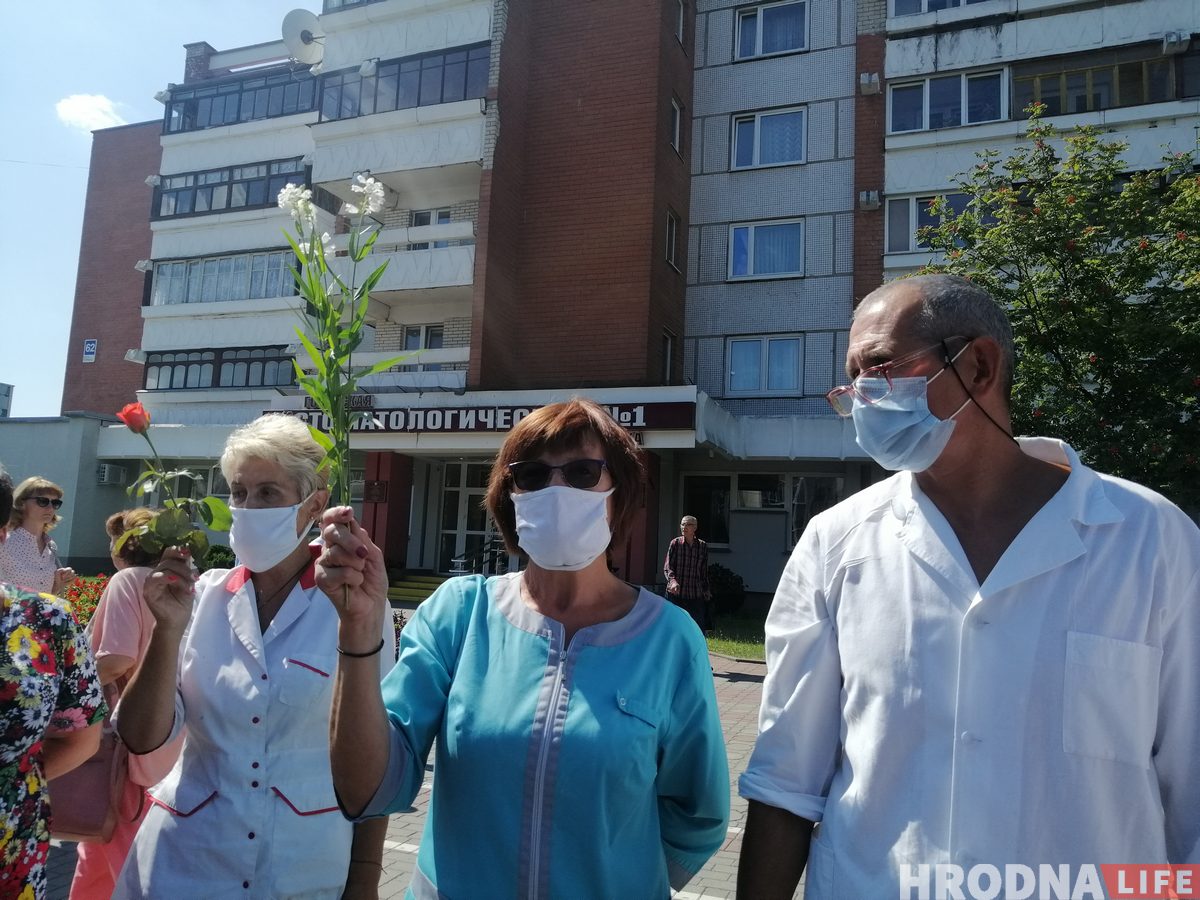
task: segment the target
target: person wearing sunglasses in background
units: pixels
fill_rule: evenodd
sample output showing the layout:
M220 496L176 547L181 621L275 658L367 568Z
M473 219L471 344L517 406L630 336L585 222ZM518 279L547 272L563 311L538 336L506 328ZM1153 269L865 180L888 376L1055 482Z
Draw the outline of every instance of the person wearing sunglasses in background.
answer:
M935 866L955 866L969 884L975 867L1004 876L1006 863L1030 867L1110 863L1199 863L1200 854L1200 585L1200 530L1178 508L1148 489L1089 469L1068 444L1049 438L1013 438L1009 415L1014 359L1012 331L1004 311L988 293L964 278L937 274L894 281L866 297L855 312L845 364L851 383L829 392L835 411L853 417L859 446L894 474L812 519L786 566L766 623L767 665L757 743L738 789L750 802L738 877L739 896L759 900L790 898L807 863L806 899L926 895Z
M61 519L57 512L63 505L63 491L57 484L36 475L21 481L14 493L12 510L0 546L0 573L7 582L40 593L59 594L75 579L75 571L69 567L60 566L56 545L48 533Z
M482 897L665 898L688 881L725 840L729 809L728 770L706 645L686 613L655 595L619 580L606 565L605 550L625 536L641 502L642 462L636 442L596 403L578 399L537 409L512 429L494 462L485 503L509 549L529 559L525 571L492 577L466 576L449 580L418 608L401 635L399 662L381 685L368 662L388 609L383 556L344 507L326 512L323 533L327 548L318 561L318 583L332 597L341 620L331 733L334 781L344 813L357 819L407 810L422 785L431 745L437 743L431 802L409 897Z

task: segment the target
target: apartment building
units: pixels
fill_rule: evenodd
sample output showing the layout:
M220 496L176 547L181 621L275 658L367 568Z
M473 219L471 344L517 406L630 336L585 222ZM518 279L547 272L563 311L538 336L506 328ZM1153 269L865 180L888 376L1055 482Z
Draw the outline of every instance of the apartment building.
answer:
M853 0L789 0L751 5L730 0L703 3L697 16L692 141L692 199L689 247L685 370L705 399L700 418L705 442L679 457L676 476L682 511L697 515L712 558L740 573L753 591L772 591L788 554L811 516L871 481L877 473L855 443L851 424L834 416L823 396L842 376L855 284L855 195L856 7Z
M356 435L355 499L392 567L447 572L491 561L496 544L480 504L492 458L510 426L539 405L580 394L605 403L648 449L650 477L643 514L613 563L632 582L656 582L664 538L679 510L660 471L697 442L698 393L683 377L684 246L690 203L684 110L692 95L691 11L676 0L555 5L541 0L326 0L322 14L284 23L284 39L220 51L201 41L186 46L183 81L160 87L159 159L129 163L129 190L147 205L132 225L148 222L149 248L121 255L135 280L146 276L141 304L118 301L141 318L119 355L141 363L137 396L154 416L156 445L163 456L208 473L208 491L227 492L215 462L230 430L268 410L319 420L295 385L297 299L289 271L293 258L282 232L292 225L274 199L287 182L312 187L322 230L345 231L338 214L357 175L369 173L387 189L371 265L389 264L372 297L369 339L354 362L363 365L409 350L406 364L371 378L358 402L372 412L369 428ZM102 464L132 473L145 448L137 437L116 426L101 428L97 451Z
M1194 150L1200 119L1200 3L1190 0L1138 0L1134 2L1081 2L1077 0L888 0L886 10L878 0L874 8L861 7L860 29L885 46L882 72L886 102L885 173L873 186L885 196L883 267L889 277L914 268L930 257L917 234L918 228L934 223L929 208L934 197L945 194L952 209L966 202L954 189L953 178L976 164L979 151L1010 148L1023 140L1027 105L1036 100L1045 105L1044 119L1065 132L1084 124L1098 126L1111 138L1129 142L1124 158L1131 171L1157 166L1167 150Z

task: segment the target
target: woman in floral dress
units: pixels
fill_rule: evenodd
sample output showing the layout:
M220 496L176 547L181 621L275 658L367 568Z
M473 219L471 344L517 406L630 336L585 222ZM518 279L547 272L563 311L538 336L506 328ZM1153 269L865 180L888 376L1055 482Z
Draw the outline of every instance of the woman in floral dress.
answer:
M45 789L47 780L72 770L93 755L99 746L101 723L106 710L90 650L65 601L0 583L0 897L36 900L46 897L46 864L49 848L49 806ZM12 501L12 483L0 469L0 520L6 520Z

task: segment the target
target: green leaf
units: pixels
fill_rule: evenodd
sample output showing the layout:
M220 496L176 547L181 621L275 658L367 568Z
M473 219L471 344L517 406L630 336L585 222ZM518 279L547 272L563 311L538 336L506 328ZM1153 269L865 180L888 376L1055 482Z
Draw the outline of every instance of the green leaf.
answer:
M314 441L327 451L333 450L334 444L331 438L323 432L313 426L309 425L309 431Z
M150 526L151 530L168 546L175 544L191 529L191 523L187 515L182 509L175 508L165 510L154 518Z
M113 553L117 555L130 539L144 535L149 531L148 525L142 525L126 531L115 540L113 547Z
M393 367L404 364L409 360L413 358L414 354L403 354L377 363L368 368L355 373L355 378L360 379L368 377L385 371Z
M317 372L321 376L325 376L327 372L326 363L321 353L308 337L299 329L296 329L296 333L299 338L302 345L307 352L312 361Z
M181 543L187 546L194 560L202 560L207 552L209 547L209 542L205 533L199 530L192 530L183 535Z
M207 526L211 531L226 532L231 528L232 518L228 505L218 497L206 496L198 504L199 511Z

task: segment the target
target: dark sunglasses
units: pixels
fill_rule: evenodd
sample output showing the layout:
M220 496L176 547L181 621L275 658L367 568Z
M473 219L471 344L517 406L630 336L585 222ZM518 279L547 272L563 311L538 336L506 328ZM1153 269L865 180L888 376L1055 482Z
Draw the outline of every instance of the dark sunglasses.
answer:
M561 471L564 481L570 486L579 489L591 489L597 484L607 464L604 460L583 458L570 461L561 465L553 466L537 460L511 463L508 467L516 487L523 491L536 491L545 488L549 483L555 470Z
M63 506L63 500L59 498L49 498L42 496L27 498L33 500L39 507L44 508L52 507L57 510Z

